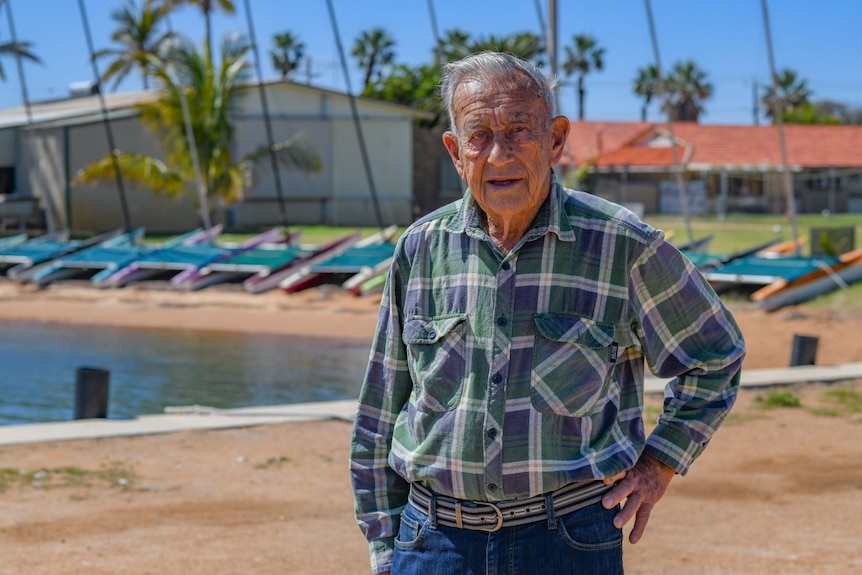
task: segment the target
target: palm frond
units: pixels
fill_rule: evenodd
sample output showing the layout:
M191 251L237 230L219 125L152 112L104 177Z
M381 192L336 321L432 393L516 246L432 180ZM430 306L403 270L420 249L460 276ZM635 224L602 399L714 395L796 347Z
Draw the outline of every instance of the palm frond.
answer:
M123 177L143 185L157 192L172 196L182 194L185 189L185 181L182 176L159 159L144 155L120 153L116 155L116 160ZM115 177L114 161L110 155L94 162L79 171L71 182L72 184L91 183L101 181L112 181Z
M316 149L305 139L303 133L299 133L287 140L273 144L272 149L280 163L287 168L294 169L306 173L319 173L322 169L322 164ZM262 146L244 157L242 161L258 162L270 154L270 146Z

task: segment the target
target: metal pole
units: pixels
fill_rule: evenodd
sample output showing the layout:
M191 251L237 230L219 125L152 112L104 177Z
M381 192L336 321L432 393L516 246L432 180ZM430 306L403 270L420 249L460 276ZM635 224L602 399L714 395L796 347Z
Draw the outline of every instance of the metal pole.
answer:
M429 13L429 16L435 43L435 60L438 66L442 67L444 63L443 60L441 39L439 33L433 0L427 0L427 4Z
M773 116L777 126L783 173L782 181L786 197L787 207L787 212L790 217L796 256L801 255L801 248L799 244L795 201L791 175L788 164L783 121L783 106L779 106L779 100L777 88L777 82L767 4L766 0L761 0L765 33L768 53L773 94Z
M694 241L689 212L687 199L687 195L678 156L673 128L672 111L668 104L667 117L667 124L671 142L671 149L674 169L681 207L683 213L689 245L693 245ZM662 69L654 22L651 7L650 0L645 0L645 3L653 49L656 62L657 82L657 89L659 94L663 94L667 104L669 99L664 90Z
M558 71L558 17L557 4L556 0L548 0L548 21L546 43L550 70L552 77L557 77ZM559 113L559 93L555 94L557 113Z

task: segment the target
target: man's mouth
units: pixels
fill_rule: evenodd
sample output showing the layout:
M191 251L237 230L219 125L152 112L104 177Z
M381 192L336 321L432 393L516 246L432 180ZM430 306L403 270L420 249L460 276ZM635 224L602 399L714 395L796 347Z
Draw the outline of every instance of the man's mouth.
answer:
M510 186L520 182L520 178L514 178L508 179L501 178L497 179L491 179L486 182L492 187L501 188Z

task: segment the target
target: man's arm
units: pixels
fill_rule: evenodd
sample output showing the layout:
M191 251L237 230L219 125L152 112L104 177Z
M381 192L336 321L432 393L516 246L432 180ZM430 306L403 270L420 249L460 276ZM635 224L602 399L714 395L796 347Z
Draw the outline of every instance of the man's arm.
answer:
M744 340L735 320L708 283L689 260L676 249L659 237L649 244L631 272L630 303L636 334L649 370L658 377L670 380L665 391L664 407L655 428L648 438L644 452L683 475L706 446L729 412L736 398L745 351Z
M372 568L373 573L386 573L390 571L400 513L407 501L408 485L387 463L392 445L394 427L399 414L407 401L412 387L407 366L406 351L403 346L399 303L401 299L399 294L398 265L394 263L382 298L375 338L360 396L351 445L350 458L350 471L357 522L369 542Z
M745 351L742 335L732 316L706 281L686 257L658 237L648 246L633 268L630 298L636 334L650 371L657 376L672 379L666 390L664 408L656 427L649 437L644 451L632 470L605 480L607 484L618 483L602 500L605 508L612 508L625 500L625 505L613 521L620 528L634 517L635 523L629 538L633 544L640 540L654 506L661 499L675 473L685 474L696 457L700 455L734 403L739 383L741 366Z

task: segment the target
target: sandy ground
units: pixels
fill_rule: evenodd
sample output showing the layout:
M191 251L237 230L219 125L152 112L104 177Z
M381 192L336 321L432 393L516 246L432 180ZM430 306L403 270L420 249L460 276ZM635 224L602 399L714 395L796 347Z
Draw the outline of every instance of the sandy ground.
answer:
M101 574L367 574L366 544L353 520L346 459L351 426L343 421L320 421L214 431L13 446L0 448L0 573ZM675 479L640 544L624 548L628 574L679 573L728 574L841 574L862 572L862 413L834 403L836 392L862 394L862 381L828 385L810 384L788 388L803 402L800 408L764 409L765 390L743 390L731 417L688 476ZM370 342L377 311L375 298L357 298L326 288L288 296L275 292L254 297L228 288L181 294L152 288L101 291L69 284L40 291L0 281L0 321L12 320L246 331L326 337L348 337ZM787 366L794 334L819 336L818 365L862 361L862 318L800 308L769 314L738 303L732 307L749 344L746 369ZM660 408L660 397L649 397L647 414L653 418Z

